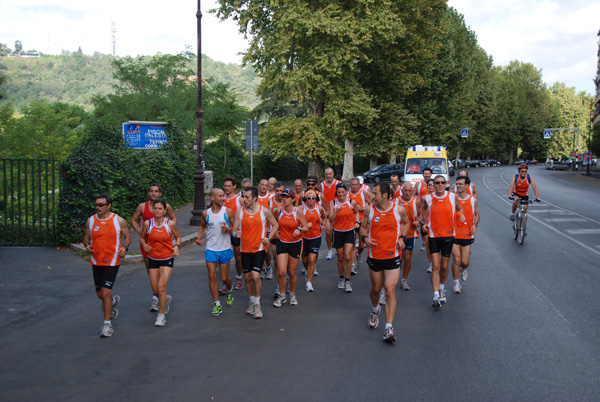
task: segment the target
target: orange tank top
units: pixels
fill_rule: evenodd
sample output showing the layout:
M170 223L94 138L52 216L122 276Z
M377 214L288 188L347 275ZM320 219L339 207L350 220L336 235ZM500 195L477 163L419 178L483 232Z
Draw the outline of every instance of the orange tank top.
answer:
M362 222L364 215L364 211L360 210L365 208L366 204L365 196L363 191L361 187L361 190L356 194L354 194L350 191L348 194L349 199L353 200L362 208L359 208L359 220L360 221Z
M262 206L265 208L269 209L269 206L270 200L272 197L272 195L267 193L265 196L258 195L257 202Z
M354 211L352 207L351 201L349 199L342 203L341 202L341 207L336 213L336 217L333 225L333 229L339 231L347 231L354 230L356 219ZM333 207L336 208L340 204L336 198Z
M284 212L283 207L278 218L279 227L278 231L281 237L279 241L286 243L294 243L302 240L302 237L293 237L293 232L301 225L296 215L297 211L297 207L295 207L291 213Z
M313 239L321 237L321 221L322 217L318 206L316 206L312 209L308 208L306 204L304 204L304 209L303 211L307 221L307 224L312 222L312 226L308 232L302 234L302 237L308 239Z
M406 211L409 223L410 228L408 233L407 238L419 238L419 231L414 228L413 222L415 221L418 214L417 205L417 198L413 196L409 201L405 201L401 198L397 200L398 205L403 206Z
M424 181L420 181L419 183L418 181L417 193L420 199L422 199L428 195L430 193L429 192L427 188L427 183Z
M433 238L436 237L453 237L455 233L454 228L454 215L456 211L455 204L455 194L450 192L445 192L444 196L438 197L433 193L426 196L425 198L429 211L429 221L427 225L429 230L429 236Z
M336 198L336 185L337 185L339 181L337 179L333 179L333 184L329 185L325 181L321 182L321 194L324 195L319 197L324 197L326 201L326 203L328 203Z
M225 207L230 208L234 214L238 211L239 207L241 207L241 202L240 204L241 199L239 194L238 194L231 198L224 197L224 203Z
M523 181L517 173L516 177L514 190L518 195L523 196L527 196L528 192L529 184L529 174Z
M168 226L169 219L165 218L160 226L156 225L154 217L149 222L149 227L145 235L145 242L153 249L148 253L148 257L157 260L166 260L173 257L173 253L172 234Z
M386 211L379 210L375 205L371 208L370 213L368 218L369 222L369 228L368 237L372 239L378 246L369 249L369 257L375 259L382 260L394 258L402 254L401 250L397 248L397 241L401 234L401 217L396 203L392 202L391 208Z
M99 219L95 213L89 221L89 228L91 235L93 250L90 260L92 265L105 266L116 266L120 265L120 258L118 254L121 244L120 240L121 234L121 228L118 222L118 216L113 213L107 219Z
M264 209L260 204L257 212L253 214L249 213L244 206L239 211L239 230L241 230L241 252L248 253L255 253L266 249L261 239L267 236L267 221L264 213Z
M472 226L474 222L475 206L475 199L470 195L468 195L467 199L463 200L458 197L455 198L459 202L463 209L463 213L466 219L465 222L461 222L456 216L455 218L455 232L456 230L455 238L460 239L471 239L474 237L470 232Z

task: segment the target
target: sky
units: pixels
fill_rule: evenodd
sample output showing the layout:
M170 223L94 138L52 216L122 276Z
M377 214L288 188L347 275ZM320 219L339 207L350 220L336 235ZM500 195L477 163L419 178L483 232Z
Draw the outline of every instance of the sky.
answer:
M177 54L189 46L196 53L196 12L199 2L190 0L128 0L95 2L84 0L0 0L0 41L13 49L15 40L21 40L24 50L35 50L49 54L60 54L62 50L75 51L80 47L85 54L101 53L112 54L112 40L111 23L116 23L116 54L120 56L131 55ZM580 91L595 93L594 79L597 67L598 33L600 29L600 2L577 0L449 0L448 4L464 15L466 24L476 33L480 45L493 59L495 65L503 66L514 60L530 63L542 71L544 80L549 86L558 80ZM240 52L246 51L247 43L233 21L219 21L209 10L216 7L216 0L202 0L202 53L215 60L227 63L241 63Z

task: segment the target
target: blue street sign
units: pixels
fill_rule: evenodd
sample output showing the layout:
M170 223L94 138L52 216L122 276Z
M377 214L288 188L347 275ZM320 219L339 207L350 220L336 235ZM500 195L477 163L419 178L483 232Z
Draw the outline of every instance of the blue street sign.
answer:
M258 151L258 120L246 120L246 150L248 151L252 150L253 151Z
M159 122L145 122L131 121L123 124L123 135L125 146L129 148L140 149L157 149L168 140L165 132L165 126L169 123Z
M466 138L468 137L468 133L469 129L467 128L461 130L461 137Z
M549 130L544 130L543 138L546 139L550 139L551 137L551 131Z

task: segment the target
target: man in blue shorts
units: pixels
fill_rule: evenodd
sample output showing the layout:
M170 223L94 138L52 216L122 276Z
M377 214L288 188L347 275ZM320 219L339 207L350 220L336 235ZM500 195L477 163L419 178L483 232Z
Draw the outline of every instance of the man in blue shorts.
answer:
M211 313L214 317L222 314L222 308L218 296L218 287L216 274L217 266L219 266L222 281L226 288L226 306L232 306L234 299L232 281L229 275L229 270L230 262L234 255L231 240L231 224L233 221L233 210L224 206L224 202L225 194L223 190L215 188L211 191L211 207L202 213L201 225L195 242L202 247L204 234L206 233L205 262L208 270L209 280L209 288L214 301Z

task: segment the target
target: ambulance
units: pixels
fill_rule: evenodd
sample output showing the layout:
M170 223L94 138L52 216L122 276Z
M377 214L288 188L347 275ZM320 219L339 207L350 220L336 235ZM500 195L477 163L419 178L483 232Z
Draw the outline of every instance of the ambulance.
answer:
M408 147L405 162L405 168L404 181L408 181L414 184L419 181L423 181L423 170L428 167L432 170L432 178L438 175L442 175L447 182L449 188L449 170L446 147L442 146L430 146L417 145Z

